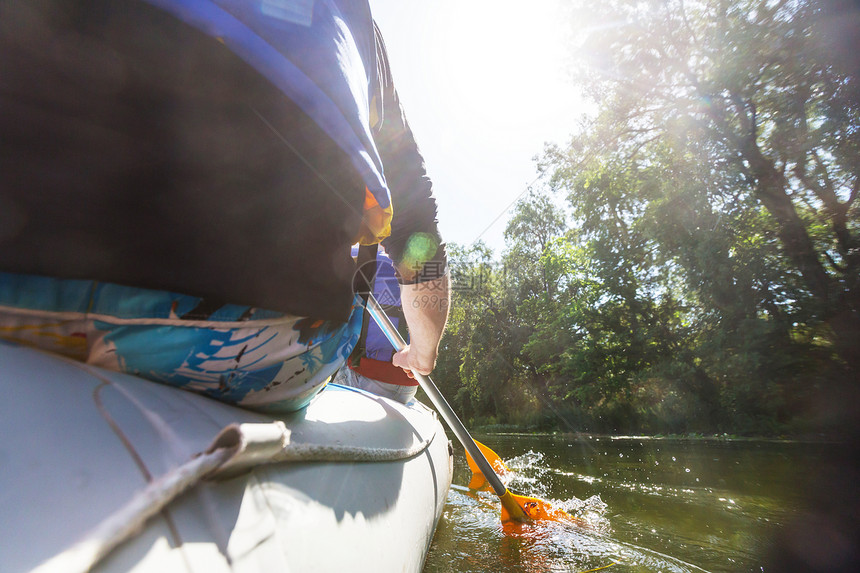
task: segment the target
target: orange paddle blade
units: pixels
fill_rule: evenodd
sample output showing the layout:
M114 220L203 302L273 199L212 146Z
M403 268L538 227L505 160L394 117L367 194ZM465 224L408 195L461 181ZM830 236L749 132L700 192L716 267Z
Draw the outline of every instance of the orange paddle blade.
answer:
M532 497L516 495L507 490L501 497L501 519L503 523L532 521L533 520L549 520L576 524L580 521L566 512L555 507L547 501ZM510 471L498 454L482 443L474 441L496 473L502 475ZM474 490L491 489L479 468L467 451L466 453L467 462L473 474L468 487Z
M554 506L550 503L542 499L526 496L516 495L508 493L522 510L528 521L546 520L579 525L584 524L581 520ZM502 522L523 521L523 519L512 516L503 502L502 507L501 518Z
M488 491L492 489L492 488L486 478L480 473L473 473L473 474L468 485L469 489L477 491Z
M501 459L499 455L485 445L476 440L475 443L488 461L491 467L495 470L497 474L503 474L509 471L507 467ZM477 465L467 451L466 454L467 462L473 474L481 474L481 473Z
M535 520L569 521L574 519L570 514L560 509L555 507L547 501L534 497L514 495L515 499L530 519Z

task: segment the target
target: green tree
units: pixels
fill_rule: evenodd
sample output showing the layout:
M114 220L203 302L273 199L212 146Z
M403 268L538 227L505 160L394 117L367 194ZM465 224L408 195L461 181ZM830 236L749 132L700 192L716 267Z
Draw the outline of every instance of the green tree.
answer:
M565 233L567 226L565 213L556 205L548 194L530 190L529 194L516 204L505 231L507 250L503 258L503 262L507 280L515 282L516 295L522 300L535 296L542 292L549 296L553 295L557 286L545 266L541 264L541 258L548 248L551 242Z
M705 2L612 0L600 3L583 3L575 20L582 33L578 52L588 58L577 74L601 109L584 138L578 138L569 149L551 149L546 161L559 183L598 158L642 170L651 169L654 182L672 181L672 161L656 165L657 150L698 163L698 180L709 187L704 196L717 226L746 221L760 231L755 239L782 268L780 274L796 274L796 282L778 285L754 272L746 279L748 290L769 292L771 313L778 310L778 291L798 286L804 291L798 294L810 321L828 327L823 332L843 361L856 371L860 366L860 259L857 194L860 189L860 106L856 97L857 79L839 68L827 49L821 5L807 1L731 1ZM725 273L718 269L734 269L734 280L742 279L737 257L739 241L710 242L714 279ZM631 221L613 214L614 204L598 205L596 199L590 206L606 215L600 219L622 233ZM687 202L697 218L707 218L707 211Z
M449 260L452 270L454 294L449 324L440 346L440 357L435 376L446 381L439 386L447 395L455 397L451 400L462 416L479 423L523 423L536 409L533 398L524 392L517 358L522 343L517 339L520 334L513 319L516 310L505 290L505 282L497 264L492 261L492 253L485 245L479 243L468 248L451 245Z

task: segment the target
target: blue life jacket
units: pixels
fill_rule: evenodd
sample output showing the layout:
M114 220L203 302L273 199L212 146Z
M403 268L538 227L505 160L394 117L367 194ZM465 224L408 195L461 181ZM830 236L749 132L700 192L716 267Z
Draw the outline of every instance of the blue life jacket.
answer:
M364 244L376 243L389 235L392 215L391 196L384 177L382 163L372 135L372 128L381 116L381 102L373 92L378 79L372 17L367 3L345 0L265 0L258 2L243 0L144 0L224 43L228 48L276 86L311 118L347 153L366 186L365 219L370 224L357 239ZM362 36L354 31L366 31Z
M376 254L375 268L369 272L367 278L372 284L372 293L383 308L395 327L407 342L409 338L403 313L400 294L400 289L393 262L383 251L379 250ZM357 364L358 360L363 357L378 361L390 363L395 350L376 323L365 312L364 323L362 334L353 357L353 364ZM353 257L359 257L359 251L357 247L353 247L352 252ZM359 260L360 267L365 265Z
M362 14L347 6L361 3L332 0L272 0L260 2L241 0L144 0L223 42L228 48L267 78L321 126L341 148L348 152L368 188L383 208L390 205L390 198L382 172L382 165L371 134L371 118L378 110L371 111L372 97L368 89L375 74L372 56L373 44L359 47L351 31L360 27L373 30L369 12ZM363 16L367 17L367 23L356 23Z

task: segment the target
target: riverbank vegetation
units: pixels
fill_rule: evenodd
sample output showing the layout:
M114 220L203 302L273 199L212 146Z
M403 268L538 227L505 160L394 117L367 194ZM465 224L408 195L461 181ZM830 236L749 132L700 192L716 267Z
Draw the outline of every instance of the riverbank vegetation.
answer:
M482 244L449 247L456 294L434 378L461 416L473 424L510 424L542 430L665 434L714 433L772 435L832 432L853 418L860 359L860 231L857 196L860 191L860 85L857 58L844 39L857 33L831 2L726 0L706 2L610 0L573 9L572 72L596 107L566 145L548 146L538 161L543 177L513 209L503 253L493 253Z

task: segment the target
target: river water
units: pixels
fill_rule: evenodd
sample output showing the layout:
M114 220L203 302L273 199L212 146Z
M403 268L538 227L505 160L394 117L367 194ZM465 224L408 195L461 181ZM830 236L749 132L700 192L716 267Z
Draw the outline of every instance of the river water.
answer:
M424 569L425 573L452 572L579 572L599 570L609 573L652 571L679 572L726 572L769 571L765 564L774 532L800 516L808 502L807 490L815 468L832 453L833 445L775 441L548 436L502 434L475 437L498 453L511 470L504 478L511 491L548 500L584 521L585 527L546 521L503 529L499 517L499 502L493 494L468 489L470 474L461 448L456 448L454 482Z

